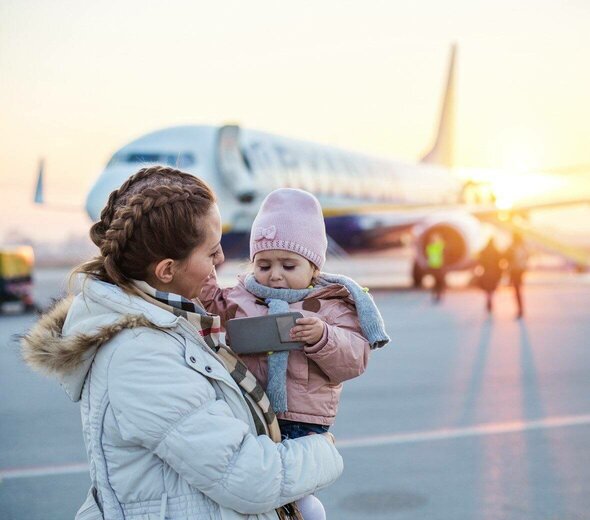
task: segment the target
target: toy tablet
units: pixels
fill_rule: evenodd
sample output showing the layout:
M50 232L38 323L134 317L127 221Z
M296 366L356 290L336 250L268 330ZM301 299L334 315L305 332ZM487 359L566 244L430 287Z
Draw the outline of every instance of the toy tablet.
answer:
M233 351L239 354L249 354L291 350L302 349L305 343L292 341L289 335L289 331L296 324L295 320L304 316L299 312L290 312L257 317L247 318L237 318L229 320L225 323L226 331L226 341Z

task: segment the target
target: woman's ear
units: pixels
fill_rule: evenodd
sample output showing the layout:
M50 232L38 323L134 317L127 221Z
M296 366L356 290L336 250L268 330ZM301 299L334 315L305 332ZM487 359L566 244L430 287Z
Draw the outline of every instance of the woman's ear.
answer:
M168 258L158 262L155 266L153 272L155 278L158 281L165 284L171 283L173 281L176 268L175 261L172 259Z

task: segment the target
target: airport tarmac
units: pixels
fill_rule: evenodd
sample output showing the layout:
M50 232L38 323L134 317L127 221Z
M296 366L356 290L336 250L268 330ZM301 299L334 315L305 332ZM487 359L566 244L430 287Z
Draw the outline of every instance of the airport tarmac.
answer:
M514 304L509 289L500 289L495 301L497 311L491 319L485 315L483 294L474 289L450 289L443 303L435 307L426 291L380 289L373 291L393 342L381 351L374 352L366 374L345 384L339 416L333 430L345 461L345 472L335 484L319 493L331 520L391 519L396 520L580 520L590 518L590 378L590 284L586 275L532 275L525 289L526 320L514 321ZM4 520L59 520L71 518L84 498L89 484L78 406L69 401L56 382L29 371L20 360L15 335L21 334L35 321L33 315L0 316L0 517ZM42 306L59 293L66 273L62 270L44 270L37 272L37 297ZM358 273L376 271L366 265Z

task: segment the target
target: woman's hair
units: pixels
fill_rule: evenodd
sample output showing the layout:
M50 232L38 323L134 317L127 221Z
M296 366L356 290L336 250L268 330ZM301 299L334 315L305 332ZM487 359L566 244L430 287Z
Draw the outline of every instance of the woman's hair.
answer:
M162 259L169 258L182 261L188 257L193 249L204 241L204 235L200 222L215 202L215 196L209 187L199 178L172 168L161 166L155 166L142 169L130 177L116 190L111 193L98 221L90 228L90 237L101 253L93 259L78 266L72 274L82 273L120 286L132 291L131 279L145 280L148 275L148 268Z

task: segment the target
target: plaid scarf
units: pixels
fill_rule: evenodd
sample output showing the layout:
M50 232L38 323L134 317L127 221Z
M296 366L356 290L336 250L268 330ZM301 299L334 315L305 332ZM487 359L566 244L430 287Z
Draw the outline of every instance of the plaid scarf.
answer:
M276 416L262 387L243 362L225 345L218 340L221 329L219 316L211 315L206 312L200 304L175 294L156 290L144 281L134 281L134 285L139 291L142 298L153 304L187 320L198 332L217 359L221 361L240 388L248 404L257 429L257 434L266 434L276 442L281 442L280 430Z

